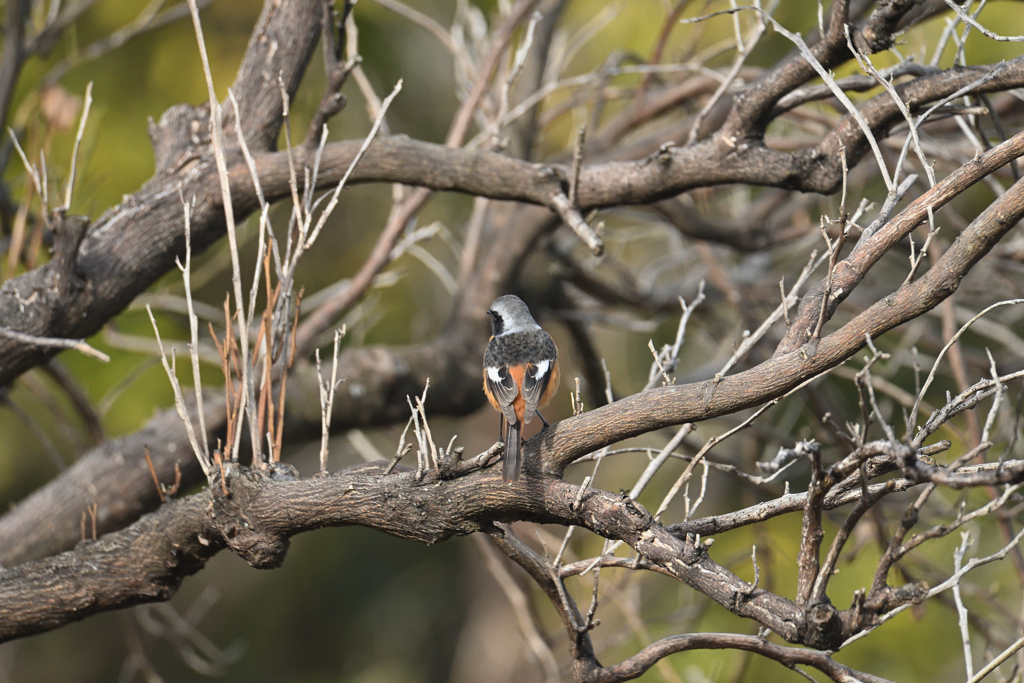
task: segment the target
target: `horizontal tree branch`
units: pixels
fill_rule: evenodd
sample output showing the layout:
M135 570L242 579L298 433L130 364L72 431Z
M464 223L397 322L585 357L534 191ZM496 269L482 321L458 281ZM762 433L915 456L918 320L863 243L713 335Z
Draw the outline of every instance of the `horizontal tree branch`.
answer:
M662 658L680 652L708 649L730 649L752 652L776 661L790 669L800 665L812 667L825 673L831 680L843 683L888 683L887 679L852 669L833 660L830 652L817 650L787 647L775 644L762 637L730 633L693 633L666 637L650 645L637 654L618 664L605 667L599 667L581 680L591 683L615 683L639 677Z
M483 529L495 522L519 520L582 526L605 537L626 541L644 556L737 614L754 619L794 642L816 638L813 632L802 633L800 613L790 601L751 586L712 561L704 547L673 537L630 498L592 489L576 504L578 488L552 477L529 477L506 486L495 467L445 481L435 469L418 482L415 471L383 475L384 462L350 468L325 478L297 480L287 465L270 472L226 466L228 496L221 493L219 479L210 489L166 504L127 528L77 545L72 551L0 571L0 642L56 627L99 612L170 598L185 577L199 570L213 553L228 547L258 568L276 567L283 561L291 535L326 526L361 525L400 537L430 544Z
M480 361L487 338L486 308L507 285L505 279L529 251L537 235L551 228L551 213L535 207L521 207L511 229L503 231L464 294L458 300L451 320L437 338L423 343L394 348L380 346L344 348L339 359L339 377L344 378L335 395L331 425L334 432L395 423L408 418L407 395L419 395L429 378L433 384L426 406L432 415L463 415L480 407L484 401L480 385ZM173 482L179 467L183 486L190 487L202 479L201 471L189 452L187 434L174 408L157 416L137 434L126 436L86 452L69 468L0 517L0 566L9 566L71 548L81 538L81 514L94 505L100 534L125 527L160 502L144 460L147 445L160 482ZM286 444L319 437L321 426L318 380L313 364L298 359L290 376L285 426ZM203 402L210 448L215 448L226 414L223 394L217 391Z
M358 525L429 544L480 531L528 572L549 597L567 629L576 679L607 682L634 679L667 655L697 649L737 649L761 654L789 667L812 666L837 681L882 681L834 662L831 651L929 593L925 583L888 586L890 561L847 611L834 608L826 592L837 559L856 522L883 494L928 482L954 488L1024 480L1022 461L945 469L919 457L938 448L888 441L864 443L869 417L849 456L824 467L816 450L810 490L701 520L666 527L630 497L563 481L564 468L612 443L660 428L767 405L842 363L879 335L930 310L953 293L971 268L1024 216L1024 180L1007 190L967 227L927 271L823 338L820 327L879 260L935 209L1024 152L1024 137L1018 136L964 165L890 222L887 218L903 194L891 193L882 217L824 283L807 297L776 355L742 373L687 385L659 387L562 421L525 444L523 477L507 485L491 462L501 445L468 462L449 449L413 473L374 462L302 481L288 464L255 469L218 461L209 489L164 503L161 483L198 481L200 473L176 414L160 414L138 433L102 444L0 519L0 641L40 632L104 611L167 599L214 554L227 548L260 569L279 566L294 534L327 526ZM934 100L1024 87L1024 59L967 69L907 68L896 91L865 100L841 120L796 108L819 92L793 93L820 73L849 61L853 47L868 54L891 46L898 28L923 17L912 2L834 1L827 22L798 49L771 69L751 69L745 89L724 96L741 62L722 83L708 75L647 98L652 70L636 91L634 103L601 130L604 101L632 91L604 77L593 95L591 163L536 163L473 147L458 150L473 123L490 119L492 78L535 0L519 0L492 32L445 146L398 136L356 141L331 142L317 158L317 189L332 187L350 170L349 184L386 182L422 188L410 194L396 187L396 211L350 288L307 317L297 333L302 356L392 260L394 245L432 191L460 192L519 205L478 202L450 317L436 339L399 349L351 348L340 359L332 428L390 424L408 416L405 400L432 379L430 414L459 414L481 406L480 355L486 338L485 305L498 294L514 290L521 265L561 223L587 223L591 209L655 203L686 235L709 236L759 250L799 233L771 196L790 190L832 194L866 173L846 174L872 146L884 166L876 142ZM16 332L0 336L0 387L55 353L37 340L87 338L171 267L184 250L181 196L193 201L192 244L198 252L224 235L224 208L210 146L210 107L178 105L151 127L157 172L144 187L95 222L68 217L81 231L56 229L52 262L0 286L0 328ZM682 634L659 640L617 665L601 666L590 642L598 585L594 576L593 607L584 619L561 580L582 567L553 564L517 539L509 524L515 521L577 526L630 546L638 555L628 567L669 576L806 650L771 644L764 635ZM293 179L310 177L314 140L287 152L276 151L284 102L295 93L322 27L330 87L312 130L339 110L330 1L298 0L293 3L266 2L234 85L239 105L225 120L231 207L239 217L300 191ZM805 517L796 600L766 590L743 580L711 559L712 534L802 509ZM696 217L675 196L697 188L735 183L778 188L728 224ZM285 439L319 435L321 384L308 359L299 359L291 376ZM595 280L581 295L549 282L533 283L556 308L589 296L653 307L625 275L622 293ZM821 512L856 501L822 565ZM827 119L828 134L789 138L775 149L764 137L769 123L781 117L813 132ZM202 400L209 443L224 431L225 399L217 394ZM511 148L531 159L536 114L519 118ZM698 111L631 144L615 144L659 116ZM269 312L261 421L273 412ZM583 322L572 333L587 357L591 384L602 377ZM573 260L568 231L553 241L585 285L591 265ZM561 1L534 44L544 64ZM257 191L232 130L248 140L261 190ZM505 122L510 75L494 120L498 139ZM667 19L651 62L658 63L677 15ZM548 70L533 66L531 90L540 88ZM667 141L680 129L688 140L703 140L683 147ZM526 57L536 24L531 24L520 51ZM995 109L988 108L1001 139L1006 137ZM870 484L898 469L905 478ZM945 135L949 129L927 124L929 135ZM602 556L593 566L628 560ZM849 85L862 90L871 82L854 78ZM250 413L253 439L262 430ZM601 238L586 236L597 254ZM552 120L570 110L548 110Z
M589 439L576 441L577 449L573 451L562 451L582 454L599 446L585 444L602 443L608 438L619 439L624 434L635 434L655 429L664 424L673 424L690 419L703 419L742 408L768 396L781 394L798 383L793 377L799 377L801 381L842 360L840 353L847 357L862 345L860 333L855 337L847 325L839 337L834 335L822 341L813 359L805 359L795 352L788 356L732 378L724 378L715 387L713 383L658 389L652 391L677 394L684 391L681 402L687 406L687 412L664 416L669 403L643 396L627 398L628 404L647 402L658 404L662 417L623 409L622 415L632 414L638 423L624 432L620 429L627 426L616 421L610 422L598 432L589 431ZM397 394L417 393L426 376L440 377L446 376L463 378L457 381L453 380L449 391L441 394L455 397L452 403L468 406L478 405L479 397L470 393L477 382L475 364L465 360L476 357L471 352L460 356L462 362L451 366L453 355L443 352L452 350L451 339L446 339L430 350L423 350L428 355L434 353L441 365L433 364L412 383L404 372L393 375L378 372L380 367L400 368L406 366L400 362L380 362L391 357L390 352L382 350L372 350L343 357L343 369L347 360L349 364L346 376L364 379L352 382L353 392L348 393L351 400L347 401L343 390L335 413L343 417L336 422L339 426L348 424L365 425L376 417L379 423L391 419L401 419L397 413L375 413L371 410L364 410L362 418L348 421L364 402L356 400L354 394L365 396L395 395L396 381L405 382L405 390ZM6 517L0 525L0 537L7 528L12 535L25 540L11 545L12 550L4 555L3 562L10 563L65 547L77 538L77 517L92 501L87 499L90 491L103 491L105 487L71 486L84 494L69 498L59 493L54 500L66 501L71 507L60 517L64 532L57 532L45 525L37 526L39 514L32 504L22 510ZM101 520L109 520L111 526L106 528L117 528L138 513L140 503L132 503L121 513L114 512L112 507L104 505ZM1015 138L1012 142L982 157L965 174L977 167L988 170L996 160L1001 161L1019 140ZM845 338L845 352L838 348L827 357L821 354L822 348L828 349L833 342ZM156 448L161 475L166 476L168 467L173 467L173 458L160 458L160 451ZM878 321L871 334L876 337L881 328L899 324L898 320ZM555 431L547 431L541 436L545 439L555 439L570 424L564 423ZM466 334L455 348L472 348L471 335ZM52 533L55 540L37 547L34 540ZM44 495L36 499L42 510L53 512ZM149 488L140 472L136 472L134 480L136 486ZM317 401L296 401L314 412ZM399 401L388 402L391 411L403 411ZM311 414L297 420L311 425L316 418ZM143 497L142 506L155 504L151 495ZM446 366L462 368L453 374L442 371ZM594 413L566 422L573 423L581 419L586 423ZM375 386L369 387L363 381L374 381L374 377L381 381ZM701 406L700 396L716 399ZM789 383L780 383L776 380L789 374ZM35 531L25 535L26 524ZM420 363L412 363L411 367L426 368ZM759 390L752 395L748 390L756 386ZM802 370L795 375L791 374L793 367ZM136 468L141 468L142 462L136 457ZM731 386L740 389L733 396ZM15 516L23 520L20 524L14 522ZM756 381L748 382L747 378L756 376ZM314 381L304 383L315 388ZM563 455L570 461L575 455ZM579 429L589 430L585 423ZM135 453L139 452L136 444Z
M154 131L159 173L140 190L99 219L84 239L74 262L80 282L75 288L62 287L55 263L49 263L0 286L0 326L39 337L84 338L93 334L168 269L185 250L179 194L197 199L192 215L193 248L200 251L222 237L225 229L215 171L207 141L191 131L208 129L208 111L179 106L168 111ZM698 187L741 182L823 193L835 192L841 179L838 148L845 145L848 163L855 163L866 149L863 133L848 117L817 146L794 154L770 150L760 140L735 140L716 137L686 148L666 148L643 160L583 165L576 195L580 210L655 201ZM568 167L522 162L497 153L450 148L397 136L376 139L354 170L349 182L392 182L550 206L568 188ZM897 87L909 107L940 98L990 75L977 89L979 93L1024 86L1024 59L990 66L964 68L923 77ZM57 352L0 337L0 386ZM263 189L269 201L290 195L287 152L254 151ZM242 156L236 150L229 155L235 216L249 215L259 204ZM325 188L339 181L363 142L333 142L324 149L319 182ZM886 93L862 105L865 117L879 133L903 117ZM296 149L297 163L311 163L310 150Z
M99 534L123 528L161 502L145 459L147 448L159 481L171 485L179 474L184 488L201 481L202 473L193 455L182 421L174 409L162 412L136 433L106 442L82 455L73 465L0 517L0 566L11 566L70 548L81 539L80 516L94 505ZM331 425L335 432L394 423L408 417L405 396L421 394L429 377L432 386L427 405L432 414L462 415L481 407L484 398L479 386L479 365L487 335L482 320L479 327L466 323L451 328L431 343L400 348L360 347L345 349L339 358L339 376L345 379L336 392ZM321 425L318 380L313 364L297 363L288 383L288 409L284 430L289 443L319 436ZM218 436L222 439L226 416L223 392L209 392L204 399L204 412L210 446L215 447Z

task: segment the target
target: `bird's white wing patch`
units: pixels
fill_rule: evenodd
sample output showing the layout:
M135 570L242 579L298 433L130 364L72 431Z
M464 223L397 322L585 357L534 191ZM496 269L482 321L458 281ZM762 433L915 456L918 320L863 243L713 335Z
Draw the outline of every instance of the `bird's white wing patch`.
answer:
M546 359L536 362L532 367L532 372L527 372L523 379L522 393L525 403L524 423L529 423L536 412L545 390L549 384L551 378L550 374L554 361Z
M550 360L542 360L536 364L535 378L539 381L545 376L548 371L550 367Z
M517 418L516 413L512 405L519 394L519 388L512 376L505 367L486 366L485 371L485 386L492 398L492 401L509 422L515 422Z

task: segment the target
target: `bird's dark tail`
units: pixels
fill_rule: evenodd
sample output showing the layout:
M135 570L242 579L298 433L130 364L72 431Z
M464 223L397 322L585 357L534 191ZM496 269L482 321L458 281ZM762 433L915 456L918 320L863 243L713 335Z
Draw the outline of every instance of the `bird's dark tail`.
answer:
M503 469L503 482L508 483L517 480L520 474L521 466L521 424L517 421L515 422L508 422L505 437L505 451Z

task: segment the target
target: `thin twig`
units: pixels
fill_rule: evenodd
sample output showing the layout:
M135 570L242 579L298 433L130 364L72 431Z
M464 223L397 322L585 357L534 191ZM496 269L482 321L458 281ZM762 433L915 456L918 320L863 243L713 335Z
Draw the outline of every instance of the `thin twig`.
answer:
M338 202L339 197L354 169L363 156L378 132L384 117L391 103L402 89L403 80L399 79L392 91L382 102L380 111L370 130L346 171L337 185L327 205L321 213L316 225L303 244L303 249L308 249L312 246Z
M341 339L345 336L346 330L344 326L340 329L335 331L332 360L332 367L329 385L325 383L322 376L319 349L317 349L315 354L319 388L321 409L321 434L320 463L320 474L326 477L327 469L328 445L334 398L338 383L337 377L339 352Z
M604 243L597 230L589 225L587 221L564 193L559 192L551 197L551 207L584 243L595 256L601 256L604 251Z
M190 416L185 406L180 384L176 375L176 371L173 364L174 358L173 347L171 354L171 363L168 362L167 355L162 343L157 323L151 309L147 306L147 312L149 316L160 352L163 366L173 389L175 400L175 407L185 426L188 437L194 453L202 468L208 482L212 482L212 465L204 447L200 443ZM205 432L202 436L205 442L206 436Z
M582 125L578 130L574 146L572 165L568 195L568 200L571 206L576 206L577 191L582 163L583 155L583 151L586 135L586 125Z
M254 463L261 463L262 441L257 432L254 382L251 378L251 370L249 366L249 328L251 320L244 317L245 306L241 286L241 271L236 227L223 141L222 112L220 104L216 97L211 71L196 0L188 0L205 76L211 113L211 139L218 175L230 249L232 268L232 283L236 302L239 349L241 357L241 391L231 455L232 461L237 461L242 421L241 417L243 409L248 416Z
M965 663L968 680L974 677L974 670L968 625L968 613L963 603L959 580L952 587L965 658ZM954 573L958 573L962 566L963 558L971 541L969 532L961 532L962 543L954 552Z
M93 83L91 80L87 85L84 98L83 110L73 147L73 151L63 207L66 210L70 209L71 202L76 174L76 167L79 149L88 118L92 103L92 91Z
M186 249L186 258L184 266L176 259L177 264L182 273L189 322L191 341L189 345L189 349L193 373L193 382L200 433L205 436L199 442L205 458L209 462L209 446L205 437L207 433L203 405L202 385L200 369L198 330L198 320L193 307L191 278L191 204L179 195L182 202L184 214L184 226Z
M148 446L144 446L144 451L146 462L152 478L161 503L165 502L165 497L162 486L155 470L149 451Z
M1024 646L1024 635L1008 647L971 678L967 683L978 683L986 677Z
M0 326L0 336L7 337L23 343L42 347L71 349L106 363L110 361L110 356L94 348L81 339L67 339L40 337L23 333Z

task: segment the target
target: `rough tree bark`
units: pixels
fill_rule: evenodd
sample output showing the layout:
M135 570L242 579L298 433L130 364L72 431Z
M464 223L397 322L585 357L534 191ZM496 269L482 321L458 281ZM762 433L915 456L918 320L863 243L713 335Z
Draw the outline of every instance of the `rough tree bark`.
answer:
M501 118L546 85L566 1L520 0L495 20L480 53L453 56L476 62L445 145L388 134L318 145L322 124L345 104L338 95L359 62L342 56L350 9L320 0L266 1L231 90L239 111L226 101L222 134L232 210L237 221L281 199L300 226L302 198L347 182L405 185L371 255L344 292L292 326L293 280L279 278L284 308L270 308L259 331L298 346L295 366L276 356L252 394L265 412L286 393L282 438L287 447L321 435L321 380L310 360L318 339L388 265L432 190L475 196L450 318L437 338L405 347L352 346L337 361L342 383L331 407L331 430L402 423L429 378L431 390L416 423L417 469L374 462L307 479L258 451L251 465L219 456L201 492L166 500L152 480L192 485L205 479L177 412L166 410L137 433L99 444L0 519L0 642L44 631L103 612L167 599L214 554L229 549L259 569L280 566L292 535L328 526L362 526L427 544L481 532L536 583L564 624L573 675L582 682L633 679L671 654L698 649L734 649L816 669L834 680L885 680L836 662L834 652L935 593L928 581L889 572L911 549L1009 505L1024 477L1024 458L1012 439L1003 458L986 460L1004 393L1022 374L982 362L975 385L958 376L957 390L922 427L915 423L928 382L911 392L905 436L896 437L893 415L879 409L874 391L900 392L872 379L878 337L946 305L978 263L1008 256L998 249L1024 216L1024 187L1014 161L1024 155L1024 133L1007 134L1003 125L1019 128L1021 107L1007 92L1024 86L1024 56L992 64L937 66L902 61L890 70L889 89L879 89L873 72L834 80L831 71L892 48L897 36L941 12L965 22L962 9L939 2L833 2L820 24L784 58L764 69L744 63L771 18L764 9L742 10L750 48L738 34L733 66L677 80L642 71L620 110L603 114L607 75L595 74L589 140L541 162L538 139L549 105L526 106L516 122ZM527 290L519 272L530 259L544 259L562 269L534 298L578 315L563 316L594 394L604 379L580 293L601 305L669 312L681 291L664 296L579 254L606 248L593 211L640 206L686 236L757 252L777 249L814 231L795 218L811 204L795 192L842 196L838 219L822 219L825 275L802 290L782 293L783 303L722 372L678 384L679 343L657 352L646 389L561 421L524 444L524 477L506 486L494 465L500 446L473 459L418 434L429 415L464 415L482 406L479 360L487 335L485 310L499 293ZM59 348L24 338L81 339L96 333L186 255L182 196L190 199L191 250L198 252L220 242L228 229L207 105L171 107L150 130L157 162L153 178L92 224L54 212L54 253L48 263L6 280L0 288L0 326L19 335L0 335L0 386L55 357ZM567 467L604 456L618 442L664 429L767 408L865 350L873 354L855 378L863 412L858 416L818 415L833 443L787 447L765 473L799 460L810 467L806 493L769 494L743 510L692 518L688 491L685 518L673 523L661 516L701 461L705 467L718 437L692 448L686 431L649 465L651 476L619 494L565 480ZM644 570L681 582L764 631L759 635L682 633L646 646L619 664L601 666L592 637L598 591L585 615L564 586L588 566ZM794 590L762 588L746 581L709 555L710 537L800 511L803 517ZM907 489L915 497L892 529L876 514L884 567L846 610L833 605L828 583L855 525ZM578 527L634 551L629 561L605 550L590 563L561 563L527 545L510 525L515 521ZM321 39L330 88L305 140L279 150L285 101L292 101ZM935 487L986 487L990 501L907 540ZM231 438L242 417L237 398L210 391L186 406L211 449ZM11 3L0 75L0 117L6 115L17 74L29 53L24 3ZM983 181L999 191L948 243L935 237L934 216ZM765 189L739 216L707 217L687 197L737 183ZM682 442L691 461L661 508L652 513L637 498ZM888 173L899 164L879 213L849 212L851 185ZM935 439L937 429L995 396L986 424L955 444ZM921 147L916 135L956 135L969 127L985 146L973 156ZM901 148L913 164L931 154L942 160L944 174L920 193L903 177ZM912 273L893 287L880 271L909 241ZM852 505L823 558L824 512ZM656 65L687 2L668 15L648 65ZM773 138L768 127L807 123L818 135ZM383 3L444 38L437 23L390 0ZM746 286L709 268L709 280L728 297ZM1020 534L1003 518L1003 555L1015 556ZM92 506L98 538L81 541L81 513ZM517 43L535 52L513 89ZM836 91L869 93L856 102L841 103ZM757 487L771 478L736 474ZM919 228L928 233L924 247L912 237ZM954 457L939 466L934 459L949 449ZM801 648L769 642L768 633ZM685 305L680 340L692 310Z

